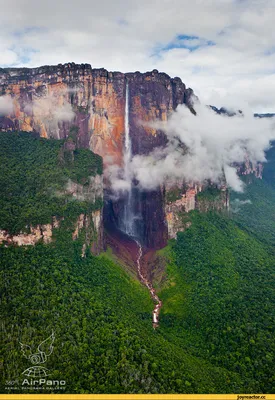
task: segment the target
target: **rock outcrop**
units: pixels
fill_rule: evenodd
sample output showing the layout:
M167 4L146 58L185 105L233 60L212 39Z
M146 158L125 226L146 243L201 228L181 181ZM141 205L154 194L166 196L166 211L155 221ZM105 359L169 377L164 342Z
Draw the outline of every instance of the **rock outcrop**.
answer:
M88 64L77 65L72 62L64 65L39 67L31 69L23 68L14 68L0 69L0 94L12 97L14 110L10 115L0 116L0 130L12 130L37 131L41 137L52 137L60 139L74 137L72 146L89 148L94 152L102 156L106 167L110 162L121 166L123 162L125 110L126 94L126 81L129 89L129 112L130 132L133 154L147 154L157 146L165 144L167 139L162 132L143 124L156 119L165 121L178 104L186 104L192 110L192 99L193 91L187 88L180 78L170 78L166 73L160 73L156 70L145 73L136 72L132 73L109 72L104 69L94 69ZM160 188L152 192L139 193L144 202L140 210L142 219L147 222L142 225L144 245L148 247L159 248L165 245L168 235L164 207L164 191ZM115 220L120 218L121 206L114 204L112 208Z
M72 196L72 198L81 201L87 201L93 203L98 199L103 200L103 175L97 175L88 177L88 183L85 185L80 184L71 180L68 181L64 189L64 194Z
M72 239L77 240L83 232L83 237L82 256L84 256L86 249L90 249L92 253L97 255L104 249L103 228L103 209L93 211L90 215L80 214L77 219L74 230L72 234ZM30 225L29 232L23 232L13 235L4 230L0 230L0 244L7 246L11 245L22 246L36 245L39 242L46 244L52 243L53 239L53 230L62 227L60 222L64 220L64 217L58 219L53 216L51 224L42 224L34 227Z
M206 212L215 210L218 211L225 211L229 209L229 194L226 186L220 186L218 189L216 185L205 186L199 185L191 182L189 185L180 185L169 187L169 192L167 193L171 196L166 195L165 215L168 229L168 235L169 239L176 238L177 232L183 231L191 225L188 213L193 210L197 210L201 212ZM172 198L176 196L176 199Z
M238 174L241 175L255 175L257 179L262 179L263 173L263 164L261 163L253 163L247 158L244 164L240 165L237 165Z
M72 235L72 240L77 240L81 235L83 233L82 257L84 257L86 249L90 249L93 254L97 255L104 249L103 226L103 209L93 211L91 214L85 215L87 214L80 214L75 224L75 229Z
M173 191L177 193L177 199L170 198L166 195L165 215L167 224L168 232L168 239L176 238L177 232L183 231L191 225L186 215L188 213L196 208L196 194L202 189L199 186L190 184L187 189L180 190L179 186L170 187L168 193L171 193Z
M156 120L166 121L171 113L180 104L185 104L194 113L192 106L193 90L187 88L180 78L171 78L166 74L155 70L145 73L136 72L132 73L109 72L104 69L94 69L88 64L67 63L30 69L24 68L14 68L0 69L0 95L11 96L14 108L12 114L0 116L0 130L13 130L36 131L41 137L66 139L64 146L73 153L77 147L89 148L103 157L104 165L112 164L123 165L123 159L125 136L125 119L126 85L129 93L129 129L132 146L132 154L148 154L155 148L166 144L167 139L164 133L145 123ZM168 238L175 237L176 232L186 228L181 216L196 208L203 211L228 207L228 195L226 190L221 190L221 194L211 201L199 195L201 188L197 185L177 186L178 197L167 199L167 193L172 189L167 185L152 191L136 191L134 198L134 208L140 215L140 235L144 246L150 248L162 248L166 243ZM92 249L97 253L103 248L103 218L102 211L96 211L93 216L81 215L75 228L74 237L85 227L95 226L97 237L93 239ZM105 191L104 220L107 225L113 223L118 226L124 207L123 199L116 200L112 197L106 180ZM95 177L89 185L84 187L74 182L69 182L65 190L79 200L94 200L98 195L91 187L96 187L102 192L102 178ZM254 174L260 178L262 170L260 165L255 166L248 162L238 168L240 174ZM219 114L227 110L213 108ZM85 242L87 246L91 236Z
M53 216L51 224L38 225L34 227L31 225L29 233L23 232L18 233L20 234L12 235L8 232L4 230L0 230L0 244L11 245L23 246L28 245L34 245L40 241L46 244L52 243L53 229L58 228L60 225L61 218L60 220Z
M82 240L83 244L82 249L82 256L84 256L87 248L94 254L99 254L104 249L103 226L103 207L100 208L87 214L80 214L77 219L71 239L76 240L82 235ZM68 182L64 190L65 194L70 194L75 200L84 201L91 203L95 203L98 199L103 202L103 175L89 176L88 184L84 185L71 181Z
M78 147L89 147L96 153L101 155L106 163L112 156L113 162L122 163L124 132L124 120L126 80L129 84L130 106L130 120L134 154L144 154L157 145L164 143L165 138L162 133L141 125L139 121L150 121L156 119L167 120L169 113L180 103L191 104L192 90L185 87L180 78L172 79L167 75L156 70L143 74L139 72L125 74L118 72L109 72L104 69L94 69L88 64L77 65L72 62L64 65L39 67L30 69L26 68L14 68L0 69L0 95L12 96L14 108L13 114L0 117L0 130L13 130L36 131L43 137L67 138L73 128L77 129L76 135Z

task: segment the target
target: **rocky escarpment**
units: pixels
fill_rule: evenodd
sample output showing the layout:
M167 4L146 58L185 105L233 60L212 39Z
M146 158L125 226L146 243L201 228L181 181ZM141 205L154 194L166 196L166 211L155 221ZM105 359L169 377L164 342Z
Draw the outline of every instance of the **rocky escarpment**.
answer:
M90 249L92 253L98 255L104 248L103 225L103 210L101 209L92 212L91 214L80 214L75 224L75 228L72 234L72 239L75 240L79 239L83 234L82 256L84 256L87 249Z
M12 98L13 106L13 111L6 115L0 116L0 130L12 130L37 131L41 137L68 138L74 140L67 146L85 147L102 156L105 166L110 163L122 166L123 161L126 90L126 82L129 89L129 120L133 154L147 154L155 147L166 143L166 137L162 132L143 124L157 119L165 121L178 104L186 104L192 112L192 89L187 89L180 78L170 78L166 73L160 73L156 70L144 74L139 72L123 74L119 72L109 72L104 69L94 69L88 64L76 65L72 62L64 65L39 67L31 69L23 68L0 69L0 93L4 96ZM153 192L142 192L137 195L134 207L139 209L143 223L139 226L145 247L159 248L165 245L168 235L164 205L164 191L159 188ZM106 203L105 212L112 210L113 215L104 219L108 221L116 221L120 219L123 208L123 201L117 202L110 198ZM142 199L142 207L137 202ZM106 192L108 197L108 188Z
M262 179L263 173L263 164L261 163L253 163L247 158L244 164L236 166L239 175L255 175L257 179Z
M0 242L6 245L33 245L39 242L61 246L72 239L77 240L74 247L79 250L82 244L95 253L99 253L104 248L103 237L103 187L102 158L87 149L76 149L69 140L48 140L27 132L0 132L0 160L2 171L0 178L1 193L0 200ZM74 234L81 214L85 215L85 223L79 229L79 235Z
M180 104L186 104L193 113L192 102L193 91L187 88L180 78L171 78L166 74L155 70L145 73L136 72L132 73L109 72L104 69L94 69L88 64L77 65L72 63L30 69L20 68L0 69L0 94L8 99L12 98L13 110L7 114L0 116L0 130L13 130L36 131L41 137L62 139L66 138L65 147L73 155L76 148L89 148L94 152L102 156L105 167L112 163L122 167L125 141L125 121L126 87L128 87L129 132L131 139L132 155L147 154L157 147L166 144L167 138L163 132L152 127L148 122L157 120L166 121L171 113ZM213 207L219 208L228 206L228 200L224 190L220 199L207 204L209 199L201 199L199 186L195 184L184 188L177 186L175 190L180 190L180 197L167 199L167 193L172 192L168 184L153 191L145 191L135 190L133 198L133 208L140 217L139 224L140 237L143 245L149 248L162 248L169 237L174 237L176 231L182 229L179 214L197 208L203 210ZM125 206L123 197L117 200L110 193L110 182L105 181L105 192L104 220L106 225L113 224L119 226ZM243 165L238 167L240 175L254 174L260 178L262 174L262 165L252 165L249 160ZM79 186L73 182L69 182L67 187L68 191L72 190L77 199L89 198L89 189ZM226 113L225 109L211 108L218 113Z
M98 254L104 250L103 221L103 207L97 209L90 212L91 213L80 214L77 219L72 235L73 241L82 237L82 243L83 241L82 250L82 256L84 256L86 250L89 249L94 254ZM87 201L91 203L98 201L103 205L103 175L89 176L89 182L86 186L70 181L67 185L65 191L66 193L72 195L76 199L82 201Z
M51 224L46 224L38 225L34 227L30 225L29 232L21 232L17 234L11 235L8 231L4 230L0 230L0 244L11 245L11 244L20 246L29 245L34 245L40 241L46 244L52 243L53 231L54 229L59 227L61 219L54 217L53 216Z
M165 212L168 230L168 238L176 238L177 232L183 231L191 225L191 224L188 214L190 211L197 210L201 212L207 212L212 210L221 211L225 211L229 209L229 193L227 187L214 185L205 186L190 182L188 185L184 184L171 185L166 188L166 199Z
M86 250L90 250L94 254L99 254L104 248L103 225L103 208L100 208L89 213L81 214L77 217L76 221L72 221L68 224L69 217L59 217L53 216L51 223L45 224L40 224L36 226L29 226L24 233L23 231L13 235L6 230L0 230L0 244L7 246L11 245L22 246L34 245L40 242L47 244L52 243L55 239L55 233L60 229L71 230L72 232L71 236L74 241L80 239L82 243L82 256L85 255ZM98 175L91 182L97 181L97 186L88 189L89 201L94 202L99 199L103 199L103 177ZM65 192L70 194L75 199L80 200L87 199L87 195L83 197L83 186L78 184L70 183L69 190L65 188ZM102 190L100 194L99 183L101 184Z
M155 130L141 125L140 121L150 121L156 119L166 120L170 112L179 104L191 104L192 90L185 87L180 78L171 79L166 73L160 73L156 70L143 74L139 72L125 74L118 72L109 72L104 69L94 69L88 64L75 65L74 63L63 64L33 68L14 68L0 69L0 95L12 97L14 109L12 113L0 117L0 130L12 130L37 131L43 137L67 138L72 129L76 129L77 147L88 147L105 158L106 163L111 156L114 162L122 162L124 134L124 120L126 81L129 83L131 136L133 141L133 154L144 154L159 144L164 144L165 136ZM64 118L65 110L61 107L72 105L72 119L64 122L61 115L55 114L56 108L61 109Z

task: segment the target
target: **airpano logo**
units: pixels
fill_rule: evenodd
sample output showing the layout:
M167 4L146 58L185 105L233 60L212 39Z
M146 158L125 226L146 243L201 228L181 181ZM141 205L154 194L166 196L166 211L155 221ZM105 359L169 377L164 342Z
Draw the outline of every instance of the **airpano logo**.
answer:
M23 352L24 357L30 360L33 366L25 370L22 374L31 377L44 377L49 375L49 370L42 366L35 364L41 364L45 363L48 357L52 354L53 350L53 343L55 339L54 332L52 332L52 335L38 345L36 353L33 353L31 347L28 345L20 343L21 347L21 351Z
M55 335L53 331L52 334L46 339L41 342L35 350L27 344L20 343L21 349L23 356L29 360L33 364L21 373L26 377L20 382L20 379L6 381L6 388L10 390L15 389L20 389L20 385L21 383L21 389L26 390L30 389L39 391L48 390L54 391L55 390L65 390L66 380L56 380L45 378L51 375L51 371L47 368L40 364L45 364L53 352L54 348L53 344L55 340Z

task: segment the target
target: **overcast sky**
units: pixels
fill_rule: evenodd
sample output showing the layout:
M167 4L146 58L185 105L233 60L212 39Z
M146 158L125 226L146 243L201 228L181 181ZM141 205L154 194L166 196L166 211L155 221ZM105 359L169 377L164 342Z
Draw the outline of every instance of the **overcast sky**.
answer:
M275 0L99 0L80 0L76 1L64 0L0 0L0 66L36 66L63 63L71 61L78 63L89 63L95 68L103 67L109 70L130 71L147 71L155 68L172 76L180 76L187 86L192 87L202 101L220 106L247 103L257 112L275 112L275 31L274 26Z

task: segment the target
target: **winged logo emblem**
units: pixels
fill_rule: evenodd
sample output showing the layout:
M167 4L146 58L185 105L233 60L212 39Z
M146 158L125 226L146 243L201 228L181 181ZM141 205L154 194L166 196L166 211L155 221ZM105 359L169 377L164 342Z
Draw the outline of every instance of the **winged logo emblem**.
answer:
M37 351L34 353L29 345L27 345L20 343L21 347L21 351L23 352L24 357L30 360L32 364L41 364L46 362L47 358L48 357L52 354L53 350L53 343L55 339L54 332L52 332L52 334L45 340L41 342L37 348Z

